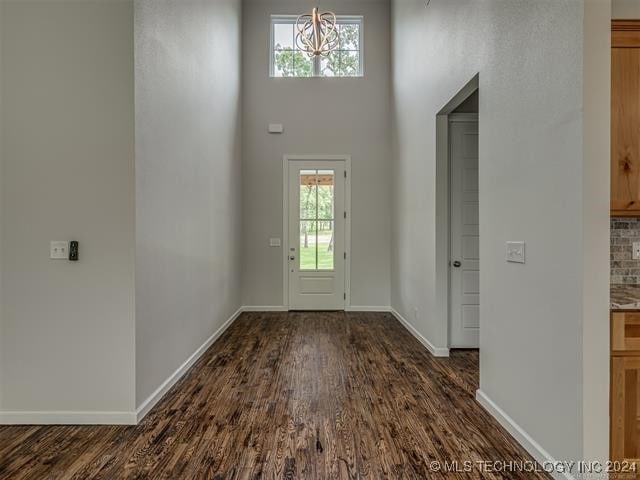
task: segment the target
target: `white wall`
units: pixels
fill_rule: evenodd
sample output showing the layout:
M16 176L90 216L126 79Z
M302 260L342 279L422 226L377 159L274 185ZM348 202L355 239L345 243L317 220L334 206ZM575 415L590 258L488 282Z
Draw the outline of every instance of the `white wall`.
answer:
M283 305L282 249L269 247L269 237L282 237L282 159L284 154L352 154L352 213L351 304L355 306L387 306L390 300L390 115L389 2L381 0L322 1L321 8L345 15L364 14L364 78L332 79L313 79L269 78L269 31L271 14L299 14L313 5L293 0L249 0L245 3L244 24L244 74L243 173L244 183L243 304L253 306L279 306ZM284 123L284 135L268 135L266 126L271 122Z
M3 400L3 340L3 317L1 304L3 304L2 276L2 257L0 254L0 411L2 410ZM0 113L0 253L2 250L2 221L3 199L2 188L3 168L4 143L3 138L3 125L2 123L3 115ZM4 7L2 2L0 2L0 112L2 112L3 108L2 94L3 90L2 86L3 82L2 68L3 46L3 25Z
M241 154L240 149L240 41L241 5L239 0L201 0L179 1L135 0L136 190L136 396L138 406L151 394L240 307Z
M2 157L0 230L1 234L2 296L1 321L2 409L6 411L39 411L50 412L59 410L75 412L130 412L134 406L134 184L132 2L126 1L108 2L87 1L2 1L2 110ZM80 262L49 260L49 240L79 240Z
M609 331L609 275L603 275L603 271L609 271L610 234L609 230L610 204L610 142L611 40L608 2L600 0L586 0L584 19L584 53L583 69L584 75L583 98L584 117L583 130L583 201L582 210L583 259L582 388L582 418L583 458L606 460L609 449Z
M583 416L589 411L600 435L606 436L607 412L601 401L608 384L601 364L592 370L583 369L582 359L597 351L599 356L608 343L607 323L608 235L607 207L608 203L608 88L589 90L595 101L588 112L583 67L589 63L588 72L601 71L593 85L600 85L610 66L607 54L609 13L607 0L604 14L595 11L583 31L584 1L575 0L430 2L394 0L393 5L393 95L396 107L392 275L392 305L436 346L446 347L446 319L438 318L435 295L435 165L435 115L478 71L480 75L480 138L481 390L552 456L558 459L579 459L587 449L583 443ZM504 261L506 240L527 241L527 265L509 264ZM594 405L583 407L583 375L591 375L600 392ZM588 133L602 158L583 156ZM593 307L589 338L583 339L583 313ZM582 39L588 36L601 46L593 59ZM607 456L600 441L588 453ZM600 122L590 123L593 114L604 117Z
M622 19L626 18L631 19L636 19L640 18L640 0L611 0L611 18L618 19Z

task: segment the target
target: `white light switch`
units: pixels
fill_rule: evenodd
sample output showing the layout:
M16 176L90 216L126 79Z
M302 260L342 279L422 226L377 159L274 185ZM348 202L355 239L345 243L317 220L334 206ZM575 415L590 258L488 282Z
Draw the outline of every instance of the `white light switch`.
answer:
M635 260L639 260L640 258L640 242L633 242L632 247L632 258Z
M281 247L281 239L279 238L270 238L270 239L269 243L270 247Z
M279 124L273 123L268 126L269 133L276 134L282 134L284 130L283 125L284 124Z
M69 241L50 241L50 259L68 259L69 255Z
M507 262L520 263L526 263L525 250L525 241L506 241L506 258Z

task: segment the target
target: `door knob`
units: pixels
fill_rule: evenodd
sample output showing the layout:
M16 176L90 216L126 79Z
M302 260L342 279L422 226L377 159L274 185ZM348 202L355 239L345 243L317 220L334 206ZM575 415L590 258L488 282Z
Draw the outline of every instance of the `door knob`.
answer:
M454 261L453 264L454 267L457 268L461 267L461 265L462 265L460 261Z
M289 260L294 261L295 260L295 256L291 256L290 255Z

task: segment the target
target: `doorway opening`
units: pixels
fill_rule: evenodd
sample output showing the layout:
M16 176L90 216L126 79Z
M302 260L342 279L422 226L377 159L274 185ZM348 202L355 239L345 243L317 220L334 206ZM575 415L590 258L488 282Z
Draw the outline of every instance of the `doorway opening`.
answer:
M436 285L438 309L449 348L479 348L480 323L479 314L480 295L479 286L479 240L478 153L479 123L478 119L479 75L476 75L453 97L437 115L436 120L437 149L436 154L436 213L437 221L436 244L437 255L436 264Z
M350 303L350 156L293 156L289 155L284 158L283 204L284 244L283 272L285 281L284 304L290 310L344 310Z

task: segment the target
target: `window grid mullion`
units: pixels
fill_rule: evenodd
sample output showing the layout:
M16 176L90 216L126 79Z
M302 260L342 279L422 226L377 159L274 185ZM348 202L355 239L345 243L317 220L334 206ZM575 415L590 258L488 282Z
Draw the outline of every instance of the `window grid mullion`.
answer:
M362 16L344 16L337 19L337 24L339 29L343 25L350 25L358 28L359 32L358 45L358 49L347 49L343 51L353 52L358 54L358 59L357 70L354 75L336 75L340 77L355 76L363 76L363 61L362 48L363 26ZM271 30L272 34L272 46L274 39L273 35L275 31L274 26L278 24L288 24L293 26L292 31L293 53L291 61L292 77L299 77L297 67L295 60L295 52L301 52L297 49L295 41L297 32L295 26L297 17L293 16L280 16L272 15L271 20L272 26ZM322 77L322 59L319 57L315 57L312 63L313 77ZM276 76L275 59L277 53L274 47L271 53L271 66L272 76ZM338 56L338 65L342 65L342 44L336 52Z

